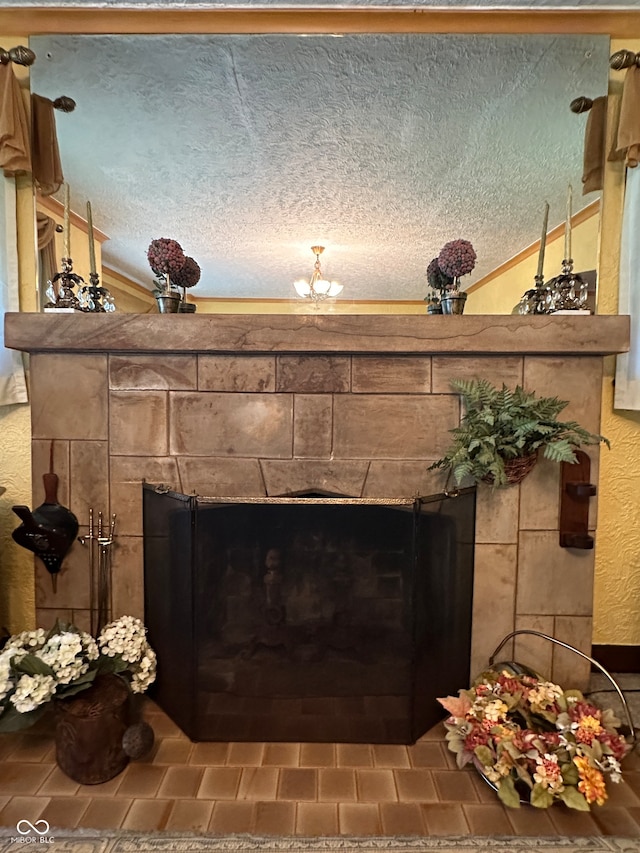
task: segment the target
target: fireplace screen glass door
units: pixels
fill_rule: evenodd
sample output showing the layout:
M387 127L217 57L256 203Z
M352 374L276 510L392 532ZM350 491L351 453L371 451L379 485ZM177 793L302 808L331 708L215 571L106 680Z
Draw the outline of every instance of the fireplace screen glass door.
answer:
M412 743L444 716L435 698L455 691L468 683L471 627L475 490L463 490L459 496L400 500L335 498L313 495L293 498L219 499L183 495L144 484L145 617L151 643L158 653L158 677L152 696L192 740Z

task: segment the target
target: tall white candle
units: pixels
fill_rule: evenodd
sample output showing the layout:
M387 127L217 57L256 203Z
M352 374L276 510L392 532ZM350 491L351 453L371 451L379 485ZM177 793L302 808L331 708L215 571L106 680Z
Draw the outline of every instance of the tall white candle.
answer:
M96 266L95 250L93 228L91 203L87 200L87 225L89 245L90 273L97 273Z
M544 211L542 232L540 244L537 273L537 277L543 277L543 272L544 260L546 244L546 240L548 227L549 203L545 201L545 207Z
M63 256L66 258L70 258L70 195L69 184L65 182L64 203L63 234Z
M567 206L567 213L565 227L565 243L564 260L571 260L571 228L572 206L572 186L568 185Z

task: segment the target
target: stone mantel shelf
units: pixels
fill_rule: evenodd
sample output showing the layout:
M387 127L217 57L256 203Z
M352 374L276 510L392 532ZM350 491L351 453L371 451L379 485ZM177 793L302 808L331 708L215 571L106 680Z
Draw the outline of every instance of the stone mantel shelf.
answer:
M630 321L628 316L545 315L541 316L497 315L250 315L187 314L183 315L6 313L5 318L5 343L8 347L28 352L118 353L231 353L245 352L312 353L485 354L574 355L605 355L629 350Z

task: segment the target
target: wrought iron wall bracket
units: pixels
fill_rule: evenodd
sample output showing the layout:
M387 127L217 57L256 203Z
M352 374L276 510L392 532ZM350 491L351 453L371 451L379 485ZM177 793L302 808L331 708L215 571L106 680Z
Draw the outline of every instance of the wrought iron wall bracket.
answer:
M596 486L590 483L590 458L584 451L576 450L577 463L562 463L560 479L559 545L566 548L592 549L594 545L594 538L588 533L589 503L590 498L596 495Z

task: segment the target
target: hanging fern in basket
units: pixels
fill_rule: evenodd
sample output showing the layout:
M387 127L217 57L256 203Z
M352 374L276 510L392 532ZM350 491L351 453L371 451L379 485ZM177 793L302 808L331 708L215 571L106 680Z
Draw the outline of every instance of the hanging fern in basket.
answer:
M457 485L469 477L476 482L485 481L500 486L520 481L533 466L539 452L554 462L576 462L575 450L581 445L596 445L603 442L609 447L609 441L601 435L593 434L574 421L558 421L558 415L569 403L554 397L540 397L517 386L513 391L503 384L500 390L485 380L451 380L452 387L461 395L465 408L465 413L459 426L451 430L453 444L444 456L432 464L428 469L449 468Z

